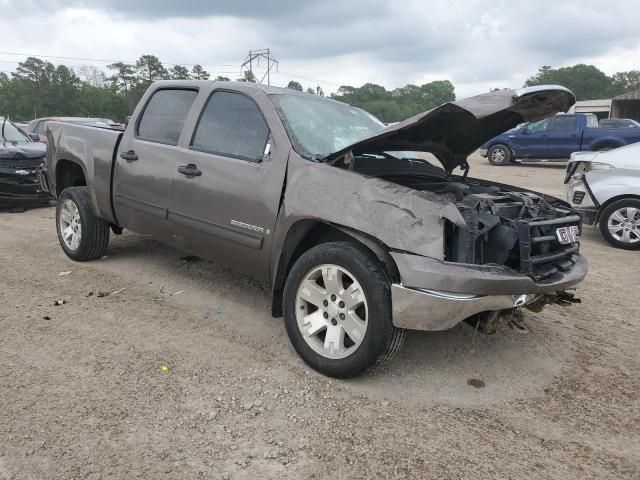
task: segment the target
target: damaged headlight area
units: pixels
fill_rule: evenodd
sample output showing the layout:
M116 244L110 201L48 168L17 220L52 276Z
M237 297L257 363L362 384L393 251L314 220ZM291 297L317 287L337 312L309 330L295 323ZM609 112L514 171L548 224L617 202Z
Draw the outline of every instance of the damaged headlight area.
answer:
M462 200L456 203L467 224L466 228L461 228L447 221L445 227L445 257L447 261L470 264L489 264L505 266L529 276L536 281L552 280L554 275L570 270L575 264L574 256L578 253L581 229L580 217L568 208L551 204L539 195L527 192L504 191L495 186L485 192L468 195Z
M35 202L39 204L48 202L50 195L42 189L40 176L44 162L43 158L0 159L0 206Z

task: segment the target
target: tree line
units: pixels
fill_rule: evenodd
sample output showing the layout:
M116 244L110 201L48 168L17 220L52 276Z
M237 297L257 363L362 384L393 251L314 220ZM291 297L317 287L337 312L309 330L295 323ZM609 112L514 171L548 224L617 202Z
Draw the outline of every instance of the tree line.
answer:
M188 68L182 65L165 66L157 56L143 55L134 63L117 62L107 66L109 73L92 66L85 66L75 69L30 56L11 74L0 73L0 116L5 115L15 121L26 121L37 117L62 116L101 117L123 122L131 112L149 85L159 79L192 79L230 81L229 77L213 76L198 64ZM367 83L359 87L341 86L330 97L365 109L385 122L399 121L456 98L454 85L449 80L439 80L420 85L410 84L391 90L373 83ZM579 64L571 67L555 68L543 65L537 73L525 81L526 86L542 84L560 84L574 91L578 99L607 98L640 88L640 70L621 72L609 76L592 65ZM255 76L248 70L237 81L257 82ZM286 87L303 92L302 84L292 79ZM307 87L307 93L324 96L322 87Z

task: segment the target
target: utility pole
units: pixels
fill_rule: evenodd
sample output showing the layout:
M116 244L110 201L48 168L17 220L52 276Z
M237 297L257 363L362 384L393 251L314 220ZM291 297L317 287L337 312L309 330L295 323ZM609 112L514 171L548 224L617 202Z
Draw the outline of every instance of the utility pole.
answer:
M270 52L270 49L266 49L258 50L250 50L244 62L241 64L241 75L248 68L252 78L258 79L253 72L253 65L255 60L256 65L260 65L260 59L265 59L267 63L267 67L266 71L258 82L262 84L265 79L267 79L267 85L270 85L270 73L273 67L275 66L277 72L279 63Z

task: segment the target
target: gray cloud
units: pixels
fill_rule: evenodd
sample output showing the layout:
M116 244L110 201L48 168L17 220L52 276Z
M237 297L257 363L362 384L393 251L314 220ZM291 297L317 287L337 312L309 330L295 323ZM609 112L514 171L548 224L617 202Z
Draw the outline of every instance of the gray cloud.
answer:
M479 93L491 87L518 86L541 65L561 66L582 61L601 61L610 69L640 68L640 11L635 0L621 0L605 5L599 0L541 0L533 2L466 0L406 0L402 2L386 0L247 1L94 0L0 0L0 26L4 26L6 50L14 43L14 50L57 55L132 59L143 53L153 53L165 61L203 64L240 63L250 48L271 47L283 70L313 79L326 80L328 90L339 84L359 84L370 80L391 87L443 78L452 80L461 94ZM19 33L13 38L17 16L25 30L33 31L25 48ZM80 21L97 23L78 27Z

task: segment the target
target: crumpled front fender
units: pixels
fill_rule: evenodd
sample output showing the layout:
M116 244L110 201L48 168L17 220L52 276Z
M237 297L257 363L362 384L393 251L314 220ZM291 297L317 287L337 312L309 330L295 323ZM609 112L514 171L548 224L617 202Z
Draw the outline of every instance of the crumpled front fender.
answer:
M280 220L290 225L303 218L317 219L352 228L372 236L393 250L399 250L439 259L444 258L444 218L463 228L467 225L455 204L438 195L428 192L422 192L385 181L322 163L314 163L292 154L289 163L288 177Z

